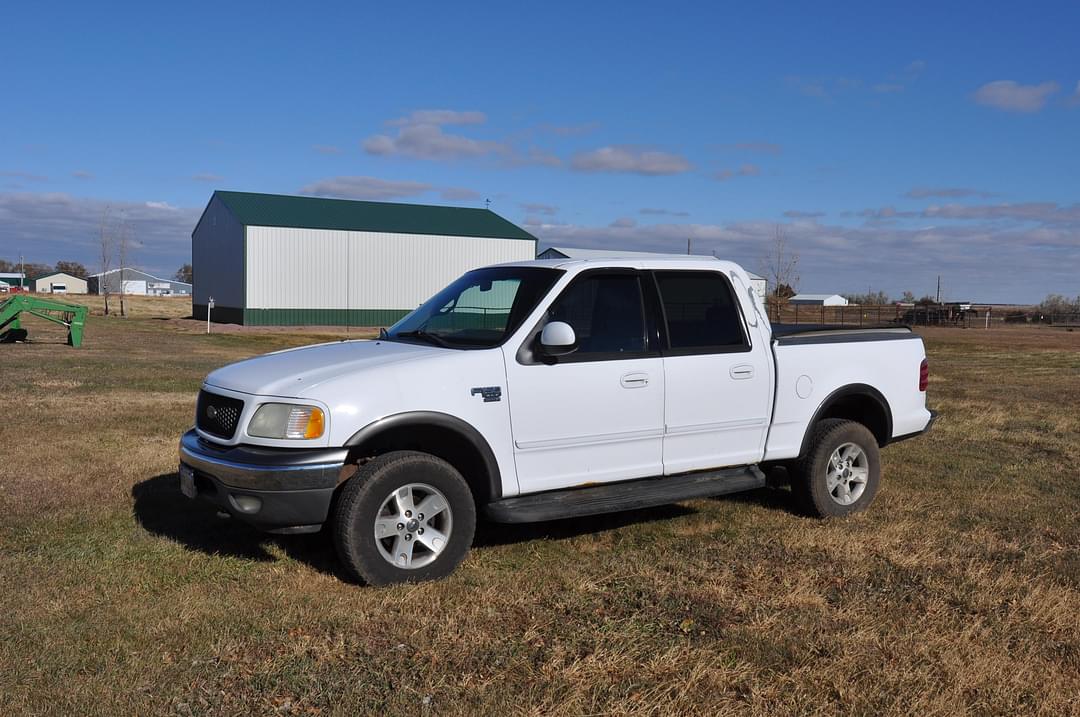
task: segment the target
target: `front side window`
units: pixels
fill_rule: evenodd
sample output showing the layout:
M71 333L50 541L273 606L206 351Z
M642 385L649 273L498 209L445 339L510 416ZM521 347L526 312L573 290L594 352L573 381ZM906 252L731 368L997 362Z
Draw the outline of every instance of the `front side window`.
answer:
M659 271L655 275L667 322L669 345L673 351L684 350L691 351L700 350L735 351L748 349L749 345L734 294L726 278L717 272L693 271Z
M586 277L577 281L553 304L548 313L548 320L565 322L573 327L579 348L571 355L577 359L602 354L639 354L646 351L646 332L642 306L642 298L638 276L629 274L600 274Z
M493 267L468 272L388 329L384 339L428 343L449 348L488 348L498 345L514 331L548 291L562 272L558 270L533 267Z

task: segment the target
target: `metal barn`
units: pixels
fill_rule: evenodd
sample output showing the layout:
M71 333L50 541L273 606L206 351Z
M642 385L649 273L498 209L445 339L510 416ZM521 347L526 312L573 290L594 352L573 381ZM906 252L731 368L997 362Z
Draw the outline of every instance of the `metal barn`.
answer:
M88 289L90 293L99 295L107 291L111 294L120 294L122 288L125 295L173 296L185 296L191 294L191 284L171 279L164 279L131 267L122 267L102 273L97 273L88 277Z
M465 208L216 191L191 235L194 281L193 316L205 319L208 301L213 298L212 321L254 325L320 325L389 326L464 272L483 265L533 259L537 238L487 209Z

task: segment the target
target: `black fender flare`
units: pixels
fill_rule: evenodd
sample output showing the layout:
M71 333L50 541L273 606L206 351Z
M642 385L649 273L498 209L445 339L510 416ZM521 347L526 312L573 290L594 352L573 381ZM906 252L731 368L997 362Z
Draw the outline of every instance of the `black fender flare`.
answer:
M486 439L475 427L463 420L449 414L431 411L411 411L386 416L366 425L355 433L345 442L344 447L352 449L362 447L388 431L411 427L432 426L451 431L467 442L476 450L480 457L486 472L486 487L491 501L498 500L502 497L501 473L495 455Z
M891 440L893 425L891 409L886 399L881 392L867 384L857 383L843 386L832 391L819 405L806 427L800 447L799 456L805 456L808 449L808 443L813 431L813 427L829 409L839 401L845 398L856 396L873 400L881 409L885 419L885 436L879 445L884 446Z

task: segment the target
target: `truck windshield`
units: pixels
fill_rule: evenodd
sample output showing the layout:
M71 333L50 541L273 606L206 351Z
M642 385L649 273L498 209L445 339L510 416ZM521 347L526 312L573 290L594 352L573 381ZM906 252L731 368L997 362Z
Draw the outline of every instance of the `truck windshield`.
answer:
M497 346L516 330L561 274L561 270L537 267L494 267L469 271L395 324L383 335L384 339L425 343L451 348L485 348Z

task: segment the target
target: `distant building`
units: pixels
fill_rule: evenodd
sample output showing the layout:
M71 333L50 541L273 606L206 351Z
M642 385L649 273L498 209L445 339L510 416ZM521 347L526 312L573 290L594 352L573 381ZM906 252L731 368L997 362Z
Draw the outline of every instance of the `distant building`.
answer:
M111 270L107 272L91 275L88 279L88 286L90 293L102 295L104 287L111 294L120 294L123 287L123 294L132 295L173 296L189 296L192 292L192 284L169 279L164 279L136 269L126 267Z
M487 209L215 191L192 233L192 262L194 277L193 316L205 319L209 298L214 298L211 320L252 325L318 325L389 326L465 272L486 265L533 259L536 252L536 237Z
M49 293L88 294L87 280L62 272L54 272L36 278L32 282L33 291L40 293Z
M4 282L8 285L9 289L22 287L26 290L30 290L30 283L26 278L25 274L21 272L0 272L0 281Z
M539 253L537 259L580 259L621 258L625 259L667 257L679 257L687 255L675 253L647 252L599 249L588 249L572 247L551 247ZM760 300L764 300L767 292L767 279L748 271L752 287Z
M790 304L797 305L836 306L847 306L849 302L843 296L835 294L828 295L824 294L797 294L788 300Z

